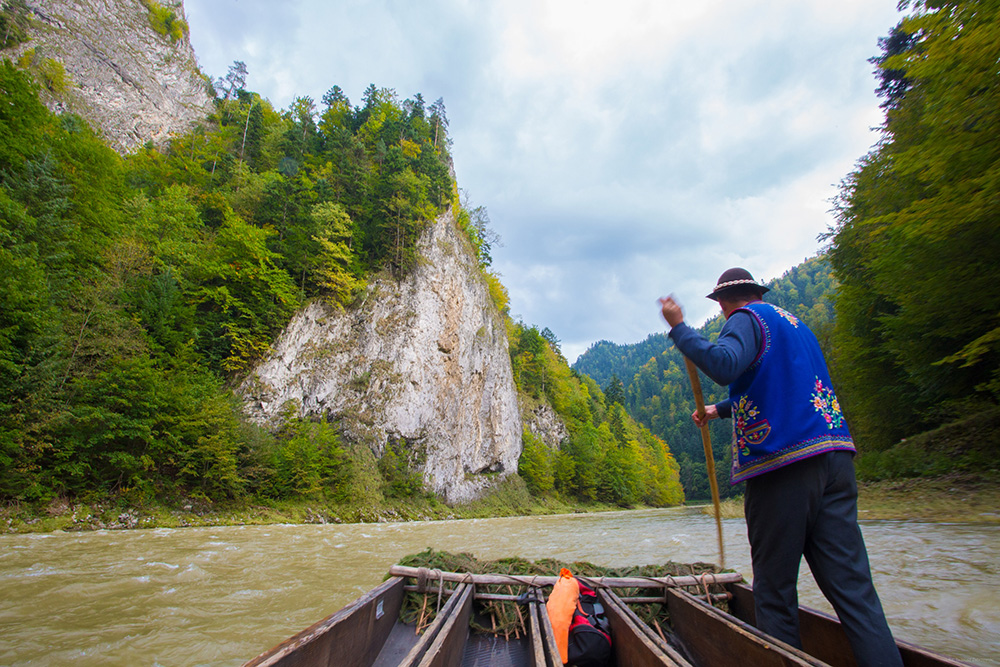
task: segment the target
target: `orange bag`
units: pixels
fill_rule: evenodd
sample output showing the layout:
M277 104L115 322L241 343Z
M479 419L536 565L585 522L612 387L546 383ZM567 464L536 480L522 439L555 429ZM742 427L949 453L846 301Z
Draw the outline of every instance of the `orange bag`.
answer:
M547 602L546 607L563 664L568 661L568 635L574 612L577 606L579 595L579 585L568 569L562 568Z

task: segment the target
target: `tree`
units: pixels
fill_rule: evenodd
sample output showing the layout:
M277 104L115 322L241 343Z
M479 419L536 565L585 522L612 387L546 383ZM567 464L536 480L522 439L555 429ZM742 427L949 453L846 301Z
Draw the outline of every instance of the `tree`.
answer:
M327 108L329 108L344 106L350 107L350 102L347 96L339 86L335 85L322 96L321 101Z
M446 134L449 123L447 117L443 98L438 98L430 107L431 116L430 121L433 132L433 145L438 146L440 141L447 136Z
M554 454L544 443L531 433L525 432L522 439L523 447L518 466L518 473L525 481L529 490L535 495L547 495L554 487L555 478L554 469Z
M198 257L197 276L203 282L198 291L199 308L205 319L205 334L203 342L225 357L221 360L222 368L230 372L241 372L266 351L272 337L285 323L299 303L299 295L289 275L277 266L278 255L267 248L267 240L274 232L252 226L229 211L214 240L213 251Z
M560 341L556 335L547 326L541 330L540 335L548 344L554 353L561 356Z
M906 83L886 86L887 108L883 140L843 183L837 208L838 224L829 254L842 285L837 304L837 366L846 369L845 411L874 448L886 447L900 438L1000 400L1000 269L994 259L1000 251L1000 233L996 224L1000 185L1000 87L995 66L1000 52L999 10L993 3L974 1L915 2L914 13L895 29L907 35L883 42L884 56L876 61L888 81ZM879 403L876 397L895 394L889 405Z
M255 164L261 155L264 128L263 113L257 99L253 98L248 108L240 152L240 159L245 159L252 164Z
M623 382L619 379L617 375L612 375L611 379L604 390L606 403L610 406L614 404L625 405L625 390Z
M246 64L242 61L234 61L230 67L225 77L220 77L213 83L216 93L222 93L225 101L235 96L238 91L244 90L248 71Z
M881 105L886 111L898 108L905 94L912 86L912 81L906 77L906 69L898 69L886 66L887 61L891 58L905 53L913 48L917 38L916 34L909 32L902 22L891 30L888 36L879 38L878 45L882 51L881 55L868 59L873 64L877 66L875 72L879 79L880 83L877 94L885 99Z
M333 426L324 422L313 422L289 417L279 433L279 445L274 454L274 467L276 471L276 486L280 494L304 497L320 497L325 495L336 498L344 491L353 474L353 467Z
M408 272L416 260L416 242L420 232L431 213L426 203L426 194L425 181L410 169L407 168L390 176L387 184L389 196L386 198L384 208L386 215L384 226L389 234L385 234L391 245L391 265L396 275L400 276Z
M312 237L320 246L319 252L314 260L314 273L317 284L328 292L330 302L340 307L351 302L356 292L364 285L364 281L356 277L352 271L353 257L351 250L351 242L353 233L351 219L340 204L326 202L314 206L312 214L317 226L317 234Z
M536 397L544 396L547 374L544 352L547 347L547 343L536 327L525 327L521 325L517 341L511 351L516 382L521 390Z
M472 207L467 191L460 190L461 208L459 215L459 224L473 245L482 268L488 268L492 263L491 251L495 247L503 247L499 235L492 227L488 212L485 206Z

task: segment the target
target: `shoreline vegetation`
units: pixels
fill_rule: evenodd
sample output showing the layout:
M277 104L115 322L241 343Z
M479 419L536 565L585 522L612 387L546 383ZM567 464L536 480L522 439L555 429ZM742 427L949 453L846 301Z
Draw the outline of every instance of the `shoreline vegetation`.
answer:
M283 524L372 523L567 514L652 508L644 503L620 504L570 498L554 493L535 493L521 472L501 482L492 494L471 503L449 506L430 494L417 492L398 498L382 497L345 503L321 496L291 499L265 499L246 497L225 501L183 496L150 498L134 491L114 496L96 494L74 498L58 497L35 503L10 501L0 506L0 534L17 534L109 530ZM927 522L959 522L1000 524L1000 472L988 455L995 450L1000 429L1000 410L991 410L901 441L889 450L869 453L856 459L859 493L859 520L905 520ZM722 499L721 508L723 519L743 518L742 497ZM688 499L687 506L700 506L704 514L715 515L710 499Z
M612 504L571 502L548 498L533 498L522 492L523 487L517 483L505 485L489 497L465 505L449 506L431 497L365 507L304 501L217 503L195 500L183 500L171 505L159 503L129 504L120 499L106 499L72 502L58 498L45 504L8 504L0 509L0 534L17 534L108 530L282 524L369 523L460 519L618 511L626 509ZM991 476L951 475L937 478L919 478L859 483L859 520L904 520L942 522L1000 523L1000 483ZM732 498L721 501L722 517L729 519L742 518L742 498ZM711 502L702 505L703 513L714 514Z
M998 480L983 476L950 475L938 478L916 478L897 480L859 481L858 516L859 520L905 520L927 522L1000 523L1000 484ZM723 519L743 518L742 497L722 499L719 510ZM701 506L704 514L715 515L710 501Z

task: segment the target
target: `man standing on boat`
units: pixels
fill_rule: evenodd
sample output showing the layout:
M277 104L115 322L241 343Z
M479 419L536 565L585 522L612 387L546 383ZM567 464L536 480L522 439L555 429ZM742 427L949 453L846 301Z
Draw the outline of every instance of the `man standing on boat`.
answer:
M671 327L669 335L679 349L713 380L729 387L729 399L706 407L705 417L692 416L699 427L714 418L734 418L732 483L746 481L744 506L751 552L757 628L793 646L801 648L796 582L803 554L818 585L835 610L846 632L859 665L903 665L873 584L867 553L857 520L857 489L853 463L855 448L833 389L822 352L812 332L792 314L760 299L769 289L757 283L746 269L732 268L723 273L709 298L718 302L727 321L714 344L684 323L682 310L672 297L660 299L662 315Z

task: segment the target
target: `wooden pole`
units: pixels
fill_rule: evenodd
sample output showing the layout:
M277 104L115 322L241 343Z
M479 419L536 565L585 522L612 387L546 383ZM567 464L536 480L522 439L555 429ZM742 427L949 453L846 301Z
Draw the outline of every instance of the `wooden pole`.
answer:
M442 572L438 570L396 565L389 566L390 575L414 578L419 578L423 569L428 582L443 580L447 582L470 583L482 585L551 586L558 580L558 576L459 573L460 572ZM699 586L741 582L744 578L738 573L706 573L702 575L685 575L658 577L577 577L587 583L600 588L653 588Z
M707 470L714 508L717 532L719 555L719 568L725 568L725 560L721 519L721 512L718 485L715 470L714 456L711 444L709 428L707 422L700 428L706 462ZM699 418L703 418L706 414L704 399L697 368L691 360L685 357L685 363L692 386Z

